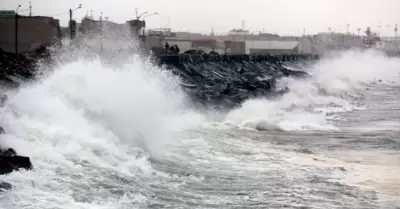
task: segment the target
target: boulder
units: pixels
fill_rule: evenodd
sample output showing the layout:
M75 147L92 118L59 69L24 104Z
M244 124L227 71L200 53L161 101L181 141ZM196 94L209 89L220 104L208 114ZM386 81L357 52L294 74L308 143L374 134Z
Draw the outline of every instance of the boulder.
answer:
M4 182L0 182L0 192L3 190L8 190L12 189L12 185L10 183Z
M32 165L29 157L21 156L17 155L17 154L14 149L10 148L7 149L1 150L0 151L0 175L10 173L15 170L24 169L28 170L32 169Z

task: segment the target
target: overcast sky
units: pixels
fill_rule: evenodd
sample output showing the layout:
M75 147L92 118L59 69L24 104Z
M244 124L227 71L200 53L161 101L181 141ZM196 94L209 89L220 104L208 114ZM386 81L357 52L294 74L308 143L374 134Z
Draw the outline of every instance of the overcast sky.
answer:
M171 26L172 30L211 33L212 26L217 33L223 33L233 28L241 28L243 19L245 23L245 29L256 31L275 32L281 34L291 34L295 35L302 34L304 28L307 35L322 31L326 32L330 26L333 31L340 31L345 32L348 24L350 25L350 31L356 33L358 27L364 30L368 25L378 32L378 26L382 25L380 30L383 35L394 35L394 24L400 23L400 0L31 0L33 8L33 15L52 15L64 13L55 17L61 20L62 26L67 24L69 8L74 8L81 4L83 8L74 12L74 16L78 21L88 12L93 9L93 16L97 19L102 11L111 21L122 22L135 17L135 8L138 8L139 12L160 13L146 18L148 28L154 28ZM14 10L20 3L22 12L29 7L29 0L0 0L0 9L9 9ZM28 15L28 10L23 13Z

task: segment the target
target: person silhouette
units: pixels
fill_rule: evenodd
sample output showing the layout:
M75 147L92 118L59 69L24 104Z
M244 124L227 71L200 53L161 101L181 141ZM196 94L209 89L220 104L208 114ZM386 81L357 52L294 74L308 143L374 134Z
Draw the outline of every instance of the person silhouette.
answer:
M166 51L168 54L169 46L168 41L167 43L166 41L165 46Z

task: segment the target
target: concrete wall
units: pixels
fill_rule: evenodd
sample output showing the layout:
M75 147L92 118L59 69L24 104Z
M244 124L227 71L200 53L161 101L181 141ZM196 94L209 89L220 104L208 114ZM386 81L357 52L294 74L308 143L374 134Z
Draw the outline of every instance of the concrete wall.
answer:
M36 49L42 45L57 43L60 39L60 32L59 21L50 17L35 16L29 17L21 16L18 20L18 52L28 52ZM11 52L15 52L15 17L0 17L0 48L6 51Z
M298 53L298 49L299 43L298 41L276 41L256 40L247 40L249 41L245 41L246 47L245 53L248 54L254 53L258 53L258 52L263 54L267 53L276 54L283 54L287 52L296 53Z
M245 54L246 49L244 41L224 41L226 48L226 53L231 54Z
M298 52L304 54L309 54L313 53L313 47L311 38L301 38L299 41Z
M297 50L297 47L293 49L253 49L251 48L249 52L251 54L257 54L262 55L269 54L273 55L290 54L297 54L298 48Z

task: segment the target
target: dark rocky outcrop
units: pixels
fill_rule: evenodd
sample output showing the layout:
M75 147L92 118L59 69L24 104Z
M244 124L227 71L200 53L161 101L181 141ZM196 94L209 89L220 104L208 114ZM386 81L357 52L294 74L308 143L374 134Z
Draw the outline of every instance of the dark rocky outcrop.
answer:
M8 190L12 189L12 185L10 183L4 182L0 182L0 192L3 190Z
M292 65L299 62L306 64L312 57L302 56L273 56L223 55L197 54L182 54L180 55L162 55L158 56L158 64L163 65L181 78L181 85L197 104L202 106L232 108L249 98L256 97L270 97L280 95L288 91L288 89L275 89L276 79L283 77L291 77L302 78L308 76L306 72L286 69L283 65Z
M29 157L20 156L16 153L14 149L10 148L7 149L1 150L0 151L0 175L10 173L15 170L24 169L28 170L33 168Z
M32 165L29 157L19 156L13 148L2 148L0 144L0 175L10 173L15 170L23 169L27 169L28 170L32 168ZM0 94L0 104L2 107L5 101L6 101L7 97L6 95ZM5 189L9 188L7 183L1 182L0 183L0 189L5 187ZM5 133L4 129L0 126L0 134L4 134Z
M38 61L50 61L50 50L45 46L41 46L34 51L27 53L21 54L17 54L3 51L0 47L0 80L5 82L8 84L19 84L20 81L34 78L37 68Z

